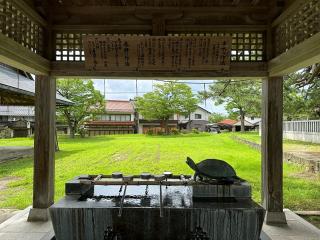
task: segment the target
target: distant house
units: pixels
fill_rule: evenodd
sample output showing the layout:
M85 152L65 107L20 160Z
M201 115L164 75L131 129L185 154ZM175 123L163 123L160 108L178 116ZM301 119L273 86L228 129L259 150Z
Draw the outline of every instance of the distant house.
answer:
M261 122L261 118L256 117L252 116L250 117L245 117L245 120L249 122L250 123L255 126L256 129L260 124Z
M12 137L26 137L32 135L34 131L34 126L35 118L34 107L28 106L0 106L0 125L2 125L2 127L7 127L11 129L12 131Z
M168 124L169 130L173 129L177 129L179 128L180 130L185 129L187 130L196 129L200 131L204 131L206 130L206 126L209 122L209 117L211 113L207 110L199 106L198 106L195 112L191 113L189 117L189 115L183 116L184 115L175 114L169 119L169 123ZM163 131L164 129L163 122L159 120L145 120L140 114L139 121L139 133L145 133L151 129L152 131L156 132Z
M237 120L227 119L224 120L217 123L217 124L220 128L222 130L227 130L232 131L232 130L234 126L234 124L238 122Z
M244 125L245 131L253 130L255 127L252 123L246 120L244 120ZM233 125L234 129L234 131L241 131L241 122L240 120L238 121Z
M135 112L133 104L131 101L123 100L106 100L105 105L105 113L102 114L96 117L96 120L92 121L85 122L85 127L88 131L89 136L101 135L120 134L128 134L136 132Z
M97 117L94 121L89 121L85 123L85 127L88 131L89 136L116 134L124 134L137 133L144 134L150 131L154 133L163 132L165 127L164 122L158 119L150 120L145 119L143 116L136 111L133 101L123 100L106 100L105 108L105 112ZM201 131L205 131L205 126L209 123L208 119L211 113L202 107L198 106L197 110L190 115L190 121L188 116L182 116L175 113L168 121L168 125L169 131L173 129L197 129Z
M209 124L209 117L211 114L211 112L199 106L198 106L195 112L191 113L189 117L189 115L184 116L180 115L177 116L179 122L178 124L180 129L188 129L186 130L196 129L200 131L206 131L206 125Z
M236 120L226 119L218 123L218 126L222 129L227 129L230 131L240 131L241 129L241 120ZM261 118L251 117L245 117L244 121L245 131L253 130L258 129L259 125L261 121Z
M138 129L138 133L143 134L147 133L148 131L152 131L153 133L164 132L164 127L165 129L164 122L160 120L149 120L143 119L143 117L140 118L142 119L139 119ZM173 130L178 128L178 120L174 119L170 119L168 122L168 127L169 131Z
M35 82L31 75L4 65L0 65L0 129L6 129L8 128L12 130L11 137L26 137L31 135L34 131L35 114L34 110L35 88ZM71 105L74 103L57 93L56 96L56 104L59 106L64 106ZM56 128L67 132L67 125L57 123Z

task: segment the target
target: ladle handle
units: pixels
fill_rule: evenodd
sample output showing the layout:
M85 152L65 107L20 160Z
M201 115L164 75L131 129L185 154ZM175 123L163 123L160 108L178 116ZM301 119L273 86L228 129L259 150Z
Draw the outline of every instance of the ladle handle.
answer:
M121 217L122 215L123 206L126 193L127 185L127 184L126 182L123 194L121 200L120 207L118 215L118 217Z

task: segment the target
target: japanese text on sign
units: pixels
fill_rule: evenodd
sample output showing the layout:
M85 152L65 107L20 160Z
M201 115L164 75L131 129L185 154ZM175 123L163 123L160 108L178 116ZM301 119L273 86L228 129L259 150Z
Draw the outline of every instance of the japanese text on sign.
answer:
M231 37L212 37L198 36L200 37L157 36L93 36L89 35L84 37L83 41L85 54L85 64L87 69L94 70L127 71L136 71L151 70L180 72L185 71L217 70L229 70L230 65L231 43Z

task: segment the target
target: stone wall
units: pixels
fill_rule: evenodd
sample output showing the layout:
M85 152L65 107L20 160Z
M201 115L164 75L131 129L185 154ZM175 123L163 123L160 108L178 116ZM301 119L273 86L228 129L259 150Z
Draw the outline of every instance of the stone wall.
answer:
M283 152L283 156L284 160L288 162L292 162L304 165L307 167L308 171L313 172L320 172L320 160L312 160L304 158L305 157L297 156L296 154L288 152ZM241 138L237 136L232 136L233 139L241 143L243 143L247 145L256 150L261 151L261 145L257 143L249 141L245 139Z

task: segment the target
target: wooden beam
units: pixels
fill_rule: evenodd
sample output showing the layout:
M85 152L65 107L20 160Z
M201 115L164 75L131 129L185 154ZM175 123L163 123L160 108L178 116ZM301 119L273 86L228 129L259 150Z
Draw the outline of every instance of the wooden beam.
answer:
M254 32L259 31L257 32L262 32L267 30L267 25L184 25L171 25L167 24L166 29L167 32L181 32L185 33L196 32L200 32L204 33L209 32L207 33L214 32L245 32Z
M152 30L152 25L143 24L137 25L116 25L113 24L109 25L55 25L51 28L57 32L78 33L101 34L107 34L105 33L114 34L131 34L139 34L146 33L150 34ZM229 33L238 32L263 32L267 30L267 25L202 25L192 24L190 25L186 24L182 25L172 25L166 24L165 29L166 32L185 33L202 33L225 32L231 32Z
M264 78L262 84L262 160L262 200L264 208L267 210L266 219L266 224L279 223L286 223L286 219L283 210L283 145L282 141L283 121L283 81L282 77L271 77L267 78Z
M1 62L16 68L30 73L37 74L48 75L50 68L50 62L46 59L40 56L11 39L0 33L0 62Z
M33 207L30 211L28 221L46 221L49 219L48 208L54 203L54 174L55 138L55 128L56 98L56 83L55 79L49 76L37 76L36 79L35 114L35 127L34 150L34 178L33 185Z
M131 14L135 14L135 12L140 12L151 13L149 12L158 13L179 12L190 13L198 15L205 15L210 14L214 15L216 14L220 15L225 13L230 14L241 14L245 13L262 14L267 14L269 10L269 6L256 6L252 5L248 7L249 6L228 6L206 7L161 7L129 6L78 6L66 6L52 7L51 9L54 14L63 14L67 13L73 15L94 13L98 15L102 14L106 15L113 14L119 14L124 15Z
M232 62L229 71L215 71L207 72L209 71L177 72L144 71L119 72L101 71L91 71L86 69L84 62L62 62L52 62L52 66L51 75L57 77L81 77L86 78L90 77L97 78L102 78L106 77L111 78L123 78L130 79L143 78L147 79L162 78L166 78L171 77L184 79L193 78L200 79L200 78L204 79L231 78L260 78L269 76L268 75L266 62Z
M276 57L269 61L269 70L270 76L282 76L296 71L304 67L310 66L315 63L320 63L320 32L299 44L290 49L286 52Z
M152 35L155 36L165 36L166 34L166 20L163 15L155 15L152 19Z
M59 32L78 33L101 34L112 33L116 34L127 33L137 34L142 33L150 33L152 29L151 23L150 25L53 25L52 30Z

